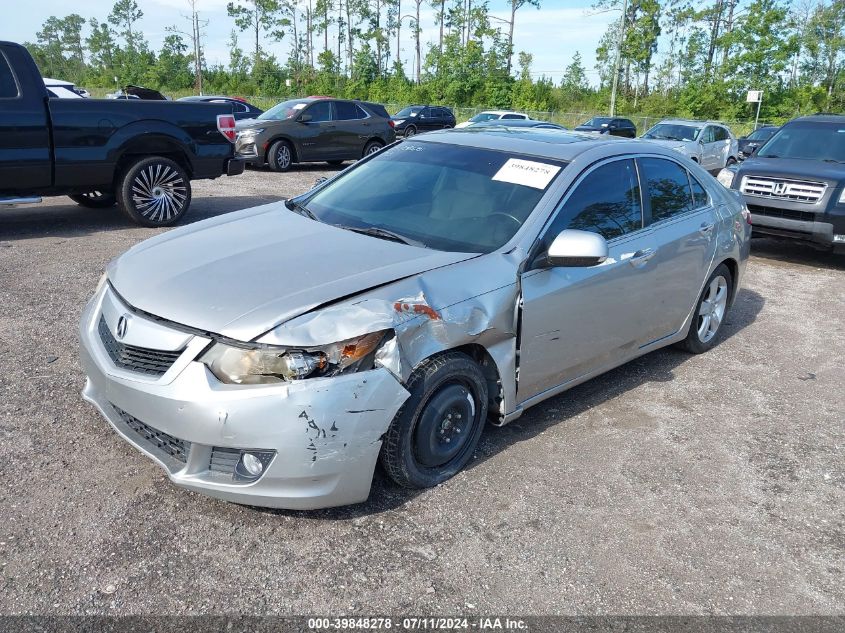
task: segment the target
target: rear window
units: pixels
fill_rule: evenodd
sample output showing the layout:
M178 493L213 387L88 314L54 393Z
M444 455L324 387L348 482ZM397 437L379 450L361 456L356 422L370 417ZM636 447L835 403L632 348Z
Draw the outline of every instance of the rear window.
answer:
M335 102L336 120L353 120L366 118L366 114L355 104L351 102L341 101Z
M0 52L0 98L14 98L19 96L18 86L9 64L4 55Z

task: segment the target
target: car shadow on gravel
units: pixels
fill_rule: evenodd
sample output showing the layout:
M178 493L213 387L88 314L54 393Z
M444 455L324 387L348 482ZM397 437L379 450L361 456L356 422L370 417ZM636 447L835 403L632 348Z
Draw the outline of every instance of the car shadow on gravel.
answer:
M142 231L151 236L164 229L151 229L134 225L115 207L104 209L87 209L68 201L68 204L56 204L25 206L0 211L0 242L47 237L79 237L102 232L131 230ZM281 197L258 195L254 196L199 196L193 199L191 206L183 218L174 228L235 211L278 201Z
M674 381L674 369L691 358L690 354L671 347L661 349L636 359L535 406L514 422L499 428L488 425L482 437L475 456L465 470L470 471L476 466L519 442L530 440L554 425L563 424L587 410L612 400L646 383ZM404 489L392 482L381 468L377 467L369 499L362 504L311 511L294 511L252 507L256 512L319 520L347 520L389 511L402 506L424 491ZM741 288L723 326L722 344L752 324L765 305L765 297L754 291Z
M751 248L751 255L765 259L775 264L780 263L787 265L800 265L831 270L845 270L845 254L836 254L827 250L821 250L810 245L792 240L765 238L761 237L752 239Z

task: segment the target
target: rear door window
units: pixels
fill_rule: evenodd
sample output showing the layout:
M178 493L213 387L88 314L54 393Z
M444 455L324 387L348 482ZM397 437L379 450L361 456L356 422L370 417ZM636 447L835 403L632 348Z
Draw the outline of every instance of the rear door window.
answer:
M16 80L9 64L4 55L0 51L0 98L15 98L19 96L19 92Z
M642 229L643 223L640 190L636 168L632 159L612 161L598 167L591 172L578 184L573 192L564 202L547 235L547 240L552 240L564 229L575 229L598 233L609 240Z
M678 164L669 160L653 158L643 158L638 161L643 171L644 178L643 182L647 195L650 200L651 216L651 223L662 221L687 212L700 205L696 205L693 198L688 172Z

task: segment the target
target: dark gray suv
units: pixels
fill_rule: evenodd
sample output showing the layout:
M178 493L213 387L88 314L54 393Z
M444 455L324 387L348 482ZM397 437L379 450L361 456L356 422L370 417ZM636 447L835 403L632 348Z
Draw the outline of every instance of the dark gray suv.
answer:
M238 121L237 126L236 153L250 164L262 165L267 163L273 171L288 171L294 163L325 161L336 166L347 160L357 160L380 149L396 140L392 122L383 105L366 102L317 97L309 97L282 102L253 119Z

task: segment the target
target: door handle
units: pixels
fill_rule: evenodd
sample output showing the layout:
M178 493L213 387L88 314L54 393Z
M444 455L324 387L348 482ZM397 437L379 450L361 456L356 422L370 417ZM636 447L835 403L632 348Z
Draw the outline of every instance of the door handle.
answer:
M656 249L652 248L647 248L645 249L641 249L635 252L631 257L629 261L632 266L636 267L640 267L644 265L652 258L656 255Z
M715 226L715 223L710 223L704 222L706 223L702 223L699 229L699 233L703 236L709 236L712 232Z

